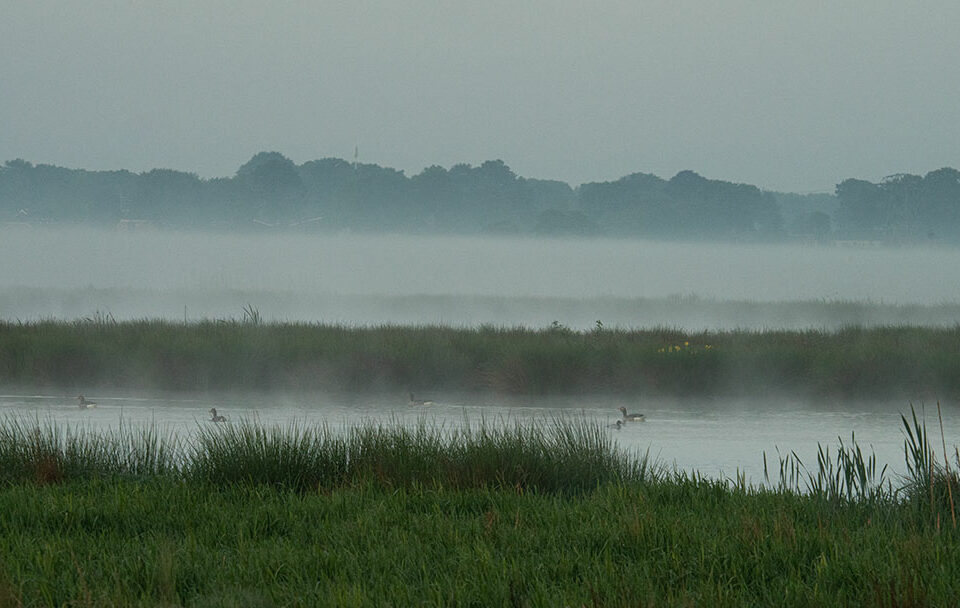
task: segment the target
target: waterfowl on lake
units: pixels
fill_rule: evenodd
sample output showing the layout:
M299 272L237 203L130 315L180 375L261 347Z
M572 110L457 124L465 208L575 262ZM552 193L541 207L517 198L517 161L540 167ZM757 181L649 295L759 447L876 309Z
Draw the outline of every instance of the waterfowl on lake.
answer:
M216 408L211 408L208 412L212 414L211 422L224 422L227 420L225 416L217 414Z
M427 406L434 405L434 402L430 400L421 400L415 399L412 391L409 395L409 406Z
M609 425L608 424L608 428L619 430L622 428L623 422L624 421L618 420L613 424Z
M622 419L623 422L641 422L645 421L645 415L643 414L632 413L628 414L625 407L620 407L619 410L622 414L623 418Z
M84 409L91 408L96 406L96 402L89 401L82 395L78 395L79 404L79 408Z

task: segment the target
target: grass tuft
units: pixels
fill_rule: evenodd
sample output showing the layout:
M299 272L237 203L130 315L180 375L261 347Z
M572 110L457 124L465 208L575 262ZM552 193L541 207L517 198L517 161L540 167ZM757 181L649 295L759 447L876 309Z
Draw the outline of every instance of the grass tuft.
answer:
M642 482L654 479L663 472L645 456L636 456L617 446L599 424L582 418L561 418L532 425L505 422L472 424L466 420L459 429L432 425L423 420L411 428L400 424L367 424L336 432L328 426L294 422L281 427L247 420L213 426L201 426L188 444L162 434L153 426L99 433L84 431L34 419L8 417L0 420L0 482L32 481L42 485L98 477L172 476L216 485L262 484L302 491L328 490L345 486L425 487L456 489L489 487L564 493L584 492L606 483Z
M637 458L617 447L599 425L582 419L559 419L543 424L482 424L472 428L467 420L461 428L449 429L422 421L414 426L365 424L337 434L327 426L309 426L295 422L284 427L266 427L246 420L216 428L202 428L186 474L210 482L252 482L305 490L369 484L409 487L426 486L453 489L489 487L556 492L580 492L608 482L644 481L655 476L654 468L646 457Z

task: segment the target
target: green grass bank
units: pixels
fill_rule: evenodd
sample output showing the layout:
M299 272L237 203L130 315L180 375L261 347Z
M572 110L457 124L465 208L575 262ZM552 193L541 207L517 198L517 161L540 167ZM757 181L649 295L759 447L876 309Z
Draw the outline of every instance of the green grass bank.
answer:
M392 326L360 328L295 323L209 322L186 324L158 321L115 322L97 319L73 322L0 323L0 384L11 386L46 386L72 389L113 388L176 391L242 390L417 391L488 392L515 395L550 395L598 393L714 397L759 396L780 393L796 397L815 398L949 401L960 398L960 326L948 329L912 327L850 328L834 331L732 331L689 334L668 329L572 331L560 326L541 330L482 327L473 329Z
M617 449L601 427L578 420L560 420L535 426L500 426L454 431L425 426L413 428L368 426L333 434L324 427L269 427L244 423L205 428L187 443L143 428L94 433L8 417L0 425L0 606L312 606L316 605L541 606L946 606L960 596L960 535L955 528L956 454L949 473L932 448L924 422L904 419L909 478L886 481L854 443L843 447L808 471L785 459L766 488L675 473Z
M0 487L0 606L380 606L385 605L470 606L950 606L960 595L960 536L951 528L919 521L909 506L838 506L791 494L741 492L708 481L676 481L641 485L605 484L585 494L565 496L494 489L459 490L357 486L321 493L300 493L274 487L242 485L216 486L159 478L142 481L108 479L39 486L23 483Z

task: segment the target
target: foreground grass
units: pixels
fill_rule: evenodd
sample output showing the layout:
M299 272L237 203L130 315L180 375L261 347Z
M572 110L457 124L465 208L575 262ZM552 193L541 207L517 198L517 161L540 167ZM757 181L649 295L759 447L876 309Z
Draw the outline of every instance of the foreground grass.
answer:
M598 425L570 419L529 427L505 425L456 428L367 426L335 434L322 427L266 427L248 423L209 427L186 444L143 428L100 434L9 418L0 421L0 606L239 606L320 605L859 606L944 606L960 597L960 536L952 522L957 477L938 461L924 422L914 417L903 419L908 476L893 486L853 442L822 458L816 471L798 468L792 456L780 459L780 478L764 488L668 472L617 448Z
M247 322L180 324L160 321L114 322L103 318L77 322L0 323L0 384L63 387L80 390L114 387L179 391L228 390L306 390L485 391L529 395L607 393L714 397L755 395L778 391L796 397L852 399L952 399L960 397L960 326L948 329L911 327L851 328L835 331L738 331L689 334L667 329L635 331L605 330L575 333L560 326L543 330L490 328L402 327L353 328L302 324L263 324L252 314Z
M743 492L712 482L687 480L641 484L606 484L577 497L490 489L458 490L361 486L306 493L259 485L211 485L160 477L147 480L92 480L53 485L16 484L0 488L0 605L171 605L210 606L341 605L800 606L947 606L960 596L960 535L916 520L909 508L837 506L794 494Z

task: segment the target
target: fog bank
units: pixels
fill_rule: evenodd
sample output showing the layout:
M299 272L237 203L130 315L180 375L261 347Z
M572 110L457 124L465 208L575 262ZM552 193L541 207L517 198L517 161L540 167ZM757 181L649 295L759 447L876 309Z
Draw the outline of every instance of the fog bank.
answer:
M799 327L855 323L878 324L903 323L947 325L955 324L960 296L960 249L856 248L785 245L721 244L633 241L391 236L239 235L154 231L129 233L75 228L71 229L0 230L0 318L81 317L100 311L121 318L157 317L188 318L235 318L246 304L254 304L266 319L363 323L414 323L544 325L556 320L571 326L590 326L599 318L607 325L642 326L661 324L689 327Z

